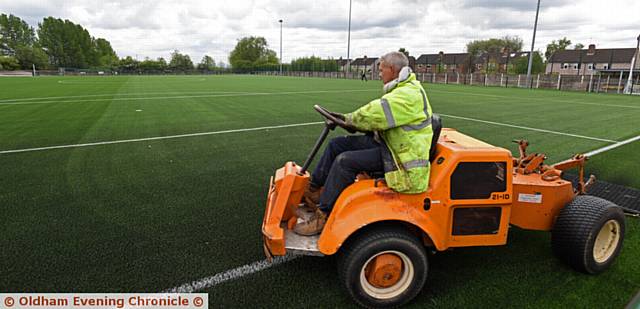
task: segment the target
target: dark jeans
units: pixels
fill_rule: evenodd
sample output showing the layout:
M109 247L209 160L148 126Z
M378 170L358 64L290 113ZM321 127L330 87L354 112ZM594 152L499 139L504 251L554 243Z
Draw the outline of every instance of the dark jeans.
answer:
M334 138L330 141L324 152L313 173L311 179L312 184L317 187L324 186L324 190L320 197L320 209L326 213L330 212L339 196L343 190L355 181L356 175L360 172L375 172L383 170L383 164L381 155L380 144L374 140L373 136L369 135L356 135L352 136L345 136Z

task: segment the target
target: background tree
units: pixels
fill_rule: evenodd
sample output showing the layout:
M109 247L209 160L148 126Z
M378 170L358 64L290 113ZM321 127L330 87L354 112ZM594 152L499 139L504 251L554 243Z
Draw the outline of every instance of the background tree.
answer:
M94 42L97 60L97 66L110 67L117 63L118 59L117 55L113 49L109 41L102 38L97 38Z
M473 61L483 55L485 62L484 68L486 73L491 68L495 68L497 63L498 58L502 55L504 51L514 52L518 52L522 51L523 41L519 36L505 36L501 38L492 38L485 40L475 40L468 43L466 47L469 55L464 64L467 68L473 68Z
M14 70L19 69L20 65L15 57L9 56L0 56L0 70Z
M541 52L537 51L533 53L532 70L532 74L538 74L543 73L545 67ZM519 74L527 74L528 64L529 57L519 57L514 64L514 73Z
M119 60L117 65L118 71L127 73L138 72L139 68L140 62L134 59L130 56L128 56L124 58Z
M409 55L409 51L407 50L403 47L398 50L398 51L404 54L405 54L405 55L408 59Z
M44 50L39 47L35 46L18 46L15 51L15 57L19 63L22 69L30 70L34 66L39 69L45 69L49 67L48 63L49 59L47 55Z
M146 57L144 61L140 62L138 65L138 69L146 73L162 73L166 70L167 66L167 64L165 60L161 57L156 60L153 60L147 57Z
M13 15L0 14L0 54L14 56L18 48L23 47L32 47L36 41L34 29L24 21L18 17Z
M272 65L279 64L275 51L268 49L268 45L266 39L262 37L255 37L251 36L240 39L233 50L230 52L229 60L232 67L237 70L241 70L245 71L254 69L257 66Z
M207 55L204 55L201 61L197 66L198 71L199 70L206 71L212 71L216 69L216 67L215 62L213 58Z
M115 64L117 60L117 56L108 41L102 38L96 39L89 34L89 32L80 25L75 24L68 20L57 19L52 17L47 17L40 23L37 31L40 45L49 57L51 64L55 66L64 67L84 68L100 66L111 66Z
M174 50L174 51L171 55L171 59L169 63L169 68L173 70L184 71L190 71L194 69L194 66L192 61L189 56L185 54L181 54L178 50Z
M545 54L545 59L548 61L554 53L560 50L564 50L571 45L571 40L570 40L565 37L563 38L558 40L557 43L554 39L551 43L547 44Z
M574 45L574 50L580 50L584 48L584 44L580 43L578 43Z

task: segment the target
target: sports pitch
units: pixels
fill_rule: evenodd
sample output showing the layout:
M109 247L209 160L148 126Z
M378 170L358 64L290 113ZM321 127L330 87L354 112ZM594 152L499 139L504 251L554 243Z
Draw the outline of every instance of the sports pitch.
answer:
M339 112L349 112L381 94L380 81L244 76L90 77L0 78L0 203L4 222L0 227L0 292L160 292L264 259L260 229L269 177L286 161L303 162L321 130L321 117L312 110L314 103ZM411 305L417 307L623 307L640 290L640 220L628 217L626 238L622 253L611 269L596 277L579 274L559 262L551 252L549 234L511 228L508 246L457 249L430 256L430 270L425 289ZM490 143L518 152L511 140L525 138L531 142L530 151L547 153L550 163L639 136L640 97L536 90L425 84L434 112L442 114L443 124ZM212 307L321 307L354 306L337 279L334 259L304 257L204 289ZM587 171L609 182L640 188L638 159L640 140L594 156L587 164Z

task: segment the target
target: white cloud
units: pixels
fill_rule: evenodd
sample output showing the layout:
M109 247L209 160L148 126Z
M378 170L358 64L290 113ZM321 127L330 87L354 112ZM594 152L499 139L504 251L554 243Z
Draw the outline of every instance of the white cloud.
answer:
M109 39L119 56L166 57L174 48L187 53L197 62L206 54L213 56L215 60L227 62L227 56L239 38L251 35L265 37L274 51L279 52L280 25L277 20L283 19L283 42L284 60L311 55L326 57L347 57L347 36L348 0L319 1L301 0L172 1L63 0L0 0L0 12L13 14L21 17L35 27L43 17L52 16L71 20L84 26L94 36ZM535 13L536 0L433 0L429 1L405 0L354 0L352 10L351 57L366 55L373 58L387 51L405 47L413 54L464 51L466 43L472 40L513 35L522 37L527 48L530 44ZM536 45L541 50L552 40L566 36L576 43L594 43L601 47L633 47L639 30L637 13L640 9L640 0L609 0L605 2L594 0L558 1L542 1L538 35Z

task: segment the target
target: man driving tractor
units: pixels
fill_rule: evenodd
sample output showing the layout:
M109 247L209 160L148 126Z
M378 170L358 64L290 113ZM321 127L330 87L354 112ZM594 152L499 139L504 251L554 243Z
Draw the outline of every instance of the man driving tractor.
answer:
M332 209L341 192L355 181L357 174L361 172L384 172L384 177L388 187L398 192L412 194L426 191L429 180L429 153L433 132L431 124L432 111L425 91L408 66L408 58L402 52L390 52L381 57L379 65L379 75L384 84L382 97L374 100L349 114L332 113L335 117L345 121L353 130L369 132L365 135L356 135L337 137L330 141L312 175L310 185L305 191L304 197L308 206L306 211L314 211L312 215L296 224L294 231L302 235L314 235L321 232Z

